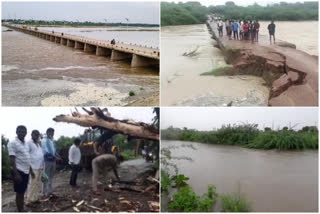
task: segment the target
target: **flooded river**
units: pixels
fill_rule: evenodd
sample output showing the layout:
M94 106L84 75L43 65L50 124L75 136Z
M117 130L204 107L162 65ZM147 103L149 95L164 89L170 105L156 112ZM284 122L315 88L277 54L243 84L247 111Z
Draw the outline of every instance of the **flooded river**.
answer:
M87 28L83 27L78 28L74 27L40 27L39 30L46 30L50 31L54 30L56 32L62 32L68 34L86 37L99 40L110 40L114 39L118 42L123 42L129 44L131 43L139 45L157 48L159 47L159 27L150 27L146 28L142 27L96 27Z
M275 32L276 39L278 39L292 43L296 45L296 48L312 55L318 55L318 21L275 21L276 27L276 34ZM260 33L264 35L269 35L268 32L267 27L270 22L264 21L260 21Z
M212 76L200 76L201 73L212 71L212 69L226 65L220 50L214 47L214 41L208 31L206 25L186 25L184 26L170 26L161 28L161 103L165 106L177 105L198 106L225 106L232 101L233 105L244 106L255 106L259 105L263 106L267 105L269 89L264 85L262 78L251 76L236 76L228 77L222 76L218 77Z
M122 61L114 62L106 57L99 57L85 53L82 51L56 44L52 42L19 32L13 31L5 31L8 29L3 26L2 31L2 104L5 106L71 106L77 105L114 106L121 106L158 94L159 88L159 68L131 68L129 62ZM130 91L134 92L135 96L129 96ZM154 105L156 104L142 103L142 105Z
M202 194L206 192L209 184L214 184L219 194L238 192L239 188L251 204L253 211L260 212L318 212L318 151L288 152L257 150L247 149L236 146L212 145L196 143L176 141L166 141L162 140L162 148L171 145L179 146L184 145L191 144L197 149L194 150L188 147L180 147L172 150L172 156L193 158L193 161L183 160L175 160L180 172L191 178L188 182L198 194Z

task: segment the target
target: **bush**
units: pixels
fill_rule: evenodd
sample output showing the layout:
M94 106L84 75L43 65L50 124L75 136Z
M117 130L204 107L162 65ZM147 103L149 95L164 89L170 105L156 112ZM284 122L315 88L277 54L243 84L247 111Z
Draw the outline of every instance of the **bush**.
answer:
M175 187L179 188L187 185L186 181L190 180L189 179L189 178L182 174L178 174L180 175L176 175L172 177L172 179L175 183Z
M208 9L204 6L202 6L199 2L175 3L161 2L161 26L172 25L179 25L196 24L200 24L205 23L206 19L207 19Z
M196 195L196 194L188 184L187 186L180 188L173 196L173 201L169 204L169 209L173 211L184 212L208 212L212 210L213 203L216 201L216 197L217 195L215 191L215 187L213 185L208 187L208 193L200 197Z
M129 96L134 96L135 94L135 92L134 91L130 91L129 94Z
M222 205L222 211L225 212L249 212L251 211L251 207L249 203L247 201L244 196L239 193L236 194L226 195L224 195L220 196Z
M166 171L162 170L161 171L161 192L167 192L172 183L172 179L171 181L170 176Z

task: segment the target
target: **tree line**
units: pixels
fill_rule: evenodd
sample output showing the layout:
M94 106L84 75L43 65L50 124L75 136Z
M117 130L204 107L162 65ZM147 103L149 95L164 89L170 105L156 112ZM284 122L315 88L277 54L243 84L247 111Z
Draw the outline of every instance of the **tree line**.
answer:
M233 1L228 1L223 5L211 6L207 7L202 5L198 2L177 3L161 2L161 26L172 25L203 24L206 20L208 14L216 14L225 19L248 20L277 20L286 21L309 20L318 20L318 2L304 2L290 3L282 2L275 4L271 4L266 6L262 6L256 3L248 6L237 6Z
M173 140L190 141L211 144L236 145L243 146L248 148L263 149L294 150L313 149L318 149L318 128L314 126L306 126L299 130L294 130L287 127L277 130L273 130L267 127L263 130L259 130L257 124L244 124L240 125L225 125L216 130L208 131L200 131L193 129L182 128L184 129L170 127L161 131L161 139L168 140Z
M134 23L124 23L120 22L114 23L94 22L84 21L86 22L58 21L54 21L36 20L32 20L12 19L3 19L2 22L8 22L12 24L20 24L38 26L59 26L86 27L86 26L91 27L128 27L159 27L159 25L157 24Z

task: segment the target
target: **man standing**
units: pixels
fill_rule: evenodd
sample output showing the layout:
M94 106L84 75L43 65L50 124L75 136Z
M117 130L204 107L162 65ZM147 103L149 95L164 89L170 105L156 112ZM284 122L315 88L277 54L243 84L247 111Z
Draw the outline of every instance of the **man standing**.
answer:
M233 34L234 40L239 40L239 38L238 31L239 25L236 20L235 22L234 20L233 25Z
M16 128L16 132L17 136L13 141L9 142L8 147L8 152L10 157L10 161L11 165L14 184L14 190L16 193L16 205L19 212L24 212L24 195L26 191L28 185L29 177L29 172L33 178L34 174L31 167L30 162L29 146L25 141L25 137L27 133L27 128L21 125Z
M275 42L275 29L276 27L273 20L272 20L270 24L268 25L269 35L270 40L270 44L272 44L271 36L273 36L274 44Z
M41 178L43 170L44 160L41 144L39 140L39 138L40 134L38 130L33 130L31 134L32 139L28 142L30 154L30 159L31 167L35 175L35 177L34 178L30 178L30 184L28 189L28 193L27 202L28 204L39 201L39 194L41 186Z
M258 20L257 19L254 25L255 30L256 28L256 35L255 38L256 36L256 40L258 43L258 39L259 33L260 25Z
M78 186L76 185L77 175L80 169L81 153L79 147L81 140L78 138L77 137L74 141L74 143L70 148L68 154L69 163L72 169L72 171L70 179L70 185L74 187Z
M53 140L54 133L54 129L52 128L48 128L46 132L46 136L43 138L42 143L42 148L44 156L44 170L46 174L48 177L48 181L44 183L43 184L43 194L44 196L48 196L52 194L53 190L53 181L56 168L56 157L57 159L56 153L56 149L55 144Z

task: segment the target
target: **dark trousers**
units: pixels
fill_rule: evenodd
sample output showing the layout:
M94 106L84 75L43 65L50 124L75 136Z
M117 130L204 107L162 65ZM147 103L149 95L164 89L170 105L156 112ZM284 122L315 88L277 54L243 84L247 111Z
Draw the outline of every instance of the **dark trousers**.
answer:
M80 165L71 165L72 171L70 179L70 185L72 186L76 186L77 175L80 170Z
M233 31L234 40L237 40L235 39L239 40L238 31Z

